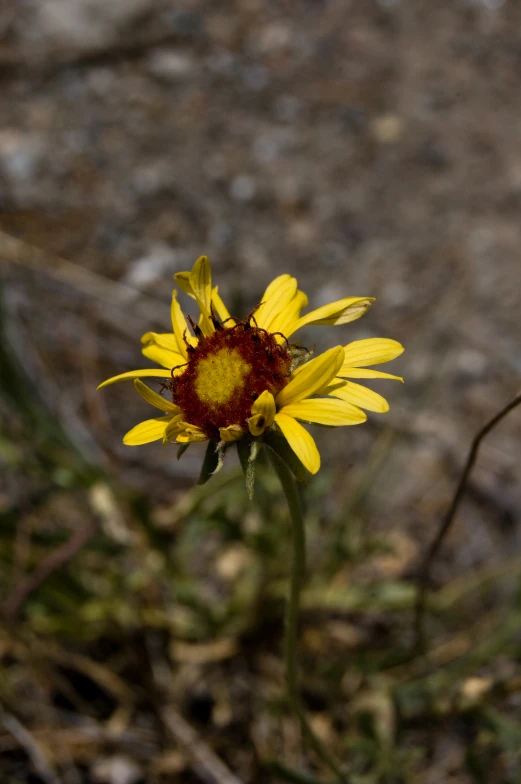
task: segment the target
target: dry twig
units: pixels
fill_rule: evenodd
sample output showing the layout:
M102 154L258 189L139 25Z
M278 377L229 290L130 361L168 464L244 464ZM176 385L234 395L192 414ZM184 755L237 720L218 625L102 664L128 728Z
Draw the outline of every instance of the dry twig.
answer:
M0 709L0 722L26 752L38 776L47 784L59 784L60 781L47 762L45 755L40 745L31 734L20 722L15 716Z
M31 575L17 585L5 601L2 610L8 619L12 619L17 613L23 603L49 576L62 567L76 555L96 532L99 525L98 521L92 521L90 525L80 529L71 536L68 541L53 551L34 571Z
M476 460L481 443L487 434L511 411L521 403L521 392L497 413L478 431L473 440L461 475L449 508L435 538L426 553L420 568L418 582L418 591L415 609L415 644L417 649L423 649L425 645L424 618L427 592L432 564L454 520L471 472Z
M193 761L193 769L204 784L243 784L229 769L225 764L200 737L192 726L166 701L158 708L162 721L168 732ZM157 641L149 636L148 641L148 647L153 678L158 695L163 695L163 699L168 696L172 680L172 676L170 668L158 649Z

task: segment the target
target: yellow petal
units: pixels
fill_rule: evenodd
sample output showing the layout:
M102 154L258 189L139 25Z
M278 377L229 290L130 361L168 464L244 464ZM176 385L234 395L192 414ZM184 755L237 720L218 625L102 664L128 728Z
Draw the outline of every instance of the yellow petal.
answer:
M269 427L273 423L276 411L275 400L271 392L265 389L252 405L251 412L252 415L259 415L264 417L266 421L266 427Z
M289 405L282 408L279 413L309 422L330 426L342 426L359 424L366 421L367 417L365 413L359 408L343 400L320 399L316 398L303 400Z
M270 328L270 332L281 332L285 337L290 332L295 331L291 329L298 320L302 309L308 305L308 298L303 291L298 290L289 304L273 318ZM279 342L283 342L281 338Z
M230 318L229 312L220 296L218 292L218 288L219 287L215 286L212 291L212 305L214 310L221 321L223 322ZM228 327L234 326L230 321L225 325Z
M147 332L142 336L141 341L145 346L152 344L165 348L176 353L180 353L175 334L171 333L163 333Z
M211 311L212 284L210 263L207 256L202 256L197 259L191 272L189 280L197 302L203 316L203 320L200 325L204 335L211 335L215 330L210 319Z
M247 420L250 433L254 436L259 436L263 433L266 428L265 418L261 415L256 414L258 415L254 415Z
M180 443L202 442L208 440L208 438L204 432L199 428L194 425L186 425L185 429L177 436L176 441Z
M271 325L276 316L287 307L294 297L297 289L297 279L287 275L283 275L273 281L266 291L262 303L254 315L257 325L261 328L271 330Z
M227 427L220 429L220 436L221 440L228 443L233 442L242 438L244 434L244 430L238 425L231 425Z
M397 380L403 383L403 378L398 376L387 373L366 368L360 368L346 367L344 363L337 375L343 378L381 378Z
M338 385L332 384L322 392L333 397L341 399L361 408L380 413L386 413L389 409L389 404L382 396L372 390L354 382L349 381L345 381L343 385Z
M187 427L187 423L182 420L182 415L177 415L170 421L165 429L163 437L163 444L167 444L175 440L178 435Z
M354 341L345 346L345 355L344 364L346 368L370 366L387 362L392 360L401 355L405 348L397 341L391 339L381 338L369 338L361 340Z
M181 414L181 409L171 401L166 399L151 389L145 384L138 379L134 379L134 385L137 392L149 403L159 409L171 413L173 416Z
M288 281L291 280L291 276L288 274L282 274L276 278L269 284L264 293L261 299L261 303L269 301L276 293L278 289Z
M110 378L100 384L96 389L100 389L104 387L123 380L132 379L143 377L171 378L171 374L170 370L156 369L150 368L152 369L145 369L130 371L126 372Z
M198 342L196 338L191 335L186 319L177 300L177 291L173 289L172 293L171 314L172 325L175 337L180 352L186 359L188 356L186 341L192 346L196 346Z
M175 367L179 367L179 373L184 371L184 366L182 369L178 366L182 366L186 365L187 361L181 354L175 353L167 349L154 344L150 344L142 349L142 354L149 359L157 363L163 367L171 369Z
M138 424L125 435L123 439L123 444L134 446L141 445L162 439L167 424L171 419L170 415L163 417L147 420Z
M176 283L182 291L192 297L195 297L190 281L190 277L191 273L189 270L185 272L179 272L174 274L174 279Z
M310 396L326 385L335 377L343 362L344 351L341 345L328 350L299 368L299 372L293 376L287 385L277 394L276 401L278 410L284 406Z
M364 314L374 300L374 298L360 297L348 297L329 304L312 311L301 318L296 323L289 333L291 334L302 327L309 324L322 325L338 325L347 323L356 320Z
M251 434L255 436L259 436L265 431L266 427L270 427L273 423L276 411L275 401L273 395L266 389L257 399L253 404L251 410L252 415L248 420L249 429Z
M313 438L303 426L291 417L283 414L276 414L275 421L280 428L289 445L294 452L308 471L313 474L317 473L320 467L320 455Z

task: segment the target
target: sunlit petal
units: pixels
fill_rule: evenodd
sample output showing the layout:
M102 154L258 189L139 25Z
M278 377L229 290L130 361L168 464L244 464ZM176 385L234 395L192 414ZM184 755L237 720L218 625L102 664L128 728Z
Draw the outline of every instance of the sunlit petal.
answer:
M345 368L372 366L390 361L403 354L404 348L398 341L385 338L369 338L351 342L345 346L345 353L344 364Z
M343 385L331 384L331 386L320 392L345 401L361 408L379 413L386 413L389 409L389 404L382 396L370 389L362 385L349 381L345 381Z
M143 421L127 432L123 439L124 445L136 446L141 445L155 441L162 440L165 429L171 418L170 416L162 417Z
M324 398L315 398L300 401L289 405L282 408L279 413L299 419L308 422L331 426L345 426L363 423L367 418L366 414L359 408L341 399L335 400Z
M172 326L179 351L186 359L188 356L187 343L192 346L196 346L198 342L196 338L190 332L188 324L177 299L177 290L172 290L171 314Z
M275 420L291 448L308 471L313 474L317 473L320 467L320 455L313 438L305 428L293 418L284 414L277 414Z
M403 383L403 378L392 374L366 368L360 368L346 367L344 363L337 375L343 378L362 378L366 379L373 378L381 378L397 380Z
M186 364L186 360L182 355L161 347L155 344L150 344L142 348L142 354L150 360L155 362L163 367L168 369L177 368ZM179 372L183 372L180 369Z
M266 292L264 300L254 315L257 325L261 328L270 330L272 322L280 312L284 310L294 297L297 290L297 279L289 276L280 276L276 281L278 281L277 285L273 285L275 281L269 286ZM268 293L271 286L271 291L268 295Z
M320 325L338 325L348 323L357 319L364 315L375 298L359 297L348 297L326 305L312 311L299 319L291 330L290 334L303 327L309 324Z
M296 402L312 395L322 387L326 386L336 375L342 364L344 355L343 347L337 346L325 352L301 367L299 371L279 393L276 397L276 403L278 409L292 402Z
M173 416L179 415L181 413L181 409L172 402L166 399L156 392L151 389L145 384L138 379L134 379L134 385L138 393L149 403L153 406L159 409L169 413Z
M131 379L146 377L167 378L171 378L171 372L168 370L151 368L153 369L145 369L129 371L110 378L101 383L96 389L99 389L120 381Z
M253 404L251 410L252 415L248 420L249 429L251 434L255 436L260 436L266 428L271 426L274 420L276 411L275 401L273 395L266 389Z

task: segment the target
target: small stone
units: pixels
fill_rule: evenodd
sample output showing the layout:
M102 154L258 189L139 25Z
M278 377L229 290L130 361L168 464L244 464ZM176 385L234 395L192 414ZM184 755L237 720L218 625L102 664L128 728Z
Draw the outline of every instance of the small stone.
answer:
M254 91L260 91L267 87L271 78L269 69L261 65L252 65L243 69L243 81L248 88Z
M393 114L386 114L375 118L371 124L371 131L376 141L381 144L393 144L399 141L403 134L403 122L401 118Z
M215 566L217 574L224 580L230 582L236 580L247 567L251 567L253 558L251 553L244 545L238 544L230 546L223 552L219 556L216 562Z
M391 307L405 307L409 302L412 295L412 289L407 283L397 280L387 282L384 286L382 299Z
M293 141L293 136L292 129L288 128L274 128L267 132L260 134L255 140L253 144L253 153L256 160L262 164L269 164L279 159L288 149Z
M187 52L179 52L172 49L156 49L147 60L146 67L149 73L157 78L170 82L182 80L195 73L196 68L196 62L193 56Z
M458 370L470 376L477 377L483 376L487 366L487 358L482 352L472 349L463 349L456 355L456 363Z
M32 134L7 129L0 132L0 168L15 187L30 184L36 177L42 154L41 143L38 137Z
M476 705L482 698L492 687L492 681L488 678L473 676L464 681L461 687L460 693L461 707L467 709L469 709Z
M91 771L93 780L102 784L134 784L142 779L143 774L141 770L135 762L129 757L121 755L117 755L100 759L95 762Z
M149 0L76 0L39 0L33 7L33 13L27 16L29 23L23 31L25 38L48 42L60 47L80 49L104 46L121 35L122 28L134 21L149 6Z
M257 189L255 179L249 175L245 174L240 174L235 177L232 182L230 188L230 194L233 199L240 202L248 202L252 200L255 195Z
M165 276L170 271L178 269L176 253L173 249L162 243L156 243L147 254L132 262L129 267L122 281L131 287L142 289L146 288Z
M297 120L302 108L302 101L295 96L288 94L284 94L276 97L274 101L274 112L279 120L285 122L293 122Z

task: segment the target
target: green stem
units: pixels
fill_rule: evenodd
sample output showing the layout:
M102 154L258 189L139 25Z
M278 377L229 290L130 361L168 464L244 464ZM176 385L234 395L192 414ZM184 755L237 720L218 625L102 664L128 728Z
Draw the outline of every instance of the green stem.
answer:
M293 554L289 595L286 607L284 656L285 660L285 673L289 704L300 720L304 733L322 761L337 775L339 782L348 783L337 761L313 730L301 704L298 687L297 656L297 629L300 592L305 579L306 563L306 547L302 505L298 485L290 469L277 453L269 449L269 458L280 481L288 504L292 524L293 546Z

